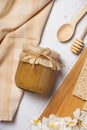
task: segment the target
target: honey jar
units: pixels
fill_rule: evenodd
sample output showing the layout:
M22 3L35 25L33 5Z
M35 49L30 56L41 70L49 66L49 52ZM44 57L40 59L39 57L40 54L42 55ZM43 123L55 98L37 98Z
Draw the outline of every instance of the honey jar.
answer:
M59 58L59 54L54 51L53 51L48 48L43 48L31 45L25 47L24 48L21 54L18 66L15 77L15 81L17 86L25 90L31 91L37 93L42 93L44 94L48 92L52 84L52 79L53 81L54 74L56 70L60 70L61 66L61 65L58 60Z

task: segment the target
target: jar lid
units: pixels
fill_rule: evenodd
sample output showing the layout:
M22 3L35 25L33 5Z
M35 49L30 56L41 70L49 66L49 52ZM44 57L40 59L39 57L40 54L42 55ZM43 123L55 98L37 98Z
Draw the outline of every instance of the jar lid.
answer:
M30 45L26 44L25 44L22 52L20 58L21 61L29 63L35 65L36 64L40 64L46 67L48 67L54 70L60 70L61 66L61 62L60 64L59 59L60 55L56 52L48 48L43 48L29 44Z

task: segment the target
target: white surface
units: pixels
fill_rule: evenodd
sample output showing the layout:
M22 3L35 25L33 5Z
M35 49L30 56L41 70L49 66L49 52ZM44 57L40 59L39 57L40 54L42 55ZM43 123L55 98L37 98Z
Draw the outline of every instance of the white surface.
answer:
M55 92L63 81L65 77L70 70L71 68L78 58L78 57L71 53L70 48L71 45L74 39L79 37L83 29L87 23L87 15L81 20L77 26L75 35L74 36L68 43L64 44L60 43L57 39L56 34L57 30L60 26L62 24L71 20L86 3L87 5L87 0L55 0L55 2L51 13L47 23L44 31L43 36L41 43L41 46L45 47L49 47L54 50L60 53L62 63L66 65L66 67L64 67L60 73L58 73L56 77L52 86L53 86L53 90L47 95L40 95L28 92L25 92L19 108L15 118L13 122L9 123L7 122L3 123L5 122L0 123L0 130L30 130L29 127L29 120L32 119L37 118L39 117L41 113L49 102L52 97L55 93ZM84 41L87 42L87 35Z

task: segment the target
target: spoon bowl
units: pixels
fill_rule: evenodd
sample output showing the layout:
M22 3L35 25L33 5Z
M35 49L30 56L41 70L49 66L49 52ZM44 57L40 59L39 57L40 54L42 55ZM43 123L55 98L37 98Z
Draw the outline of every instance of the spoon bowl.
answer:
M81 19L87 12L87 3L78 14L73 20L68 23L65 24L61 26L57 32L57 36L59 40L59 41L64 42L65 42L71 39L75 31L77 23L81 20Z
M59 29L57 33L57 38L58 36L59 41L64 42L68 41L68 39L69 41L72 36L73 36L74 32L74 26L70 25L72 24L67 23L63 25L59 28Z

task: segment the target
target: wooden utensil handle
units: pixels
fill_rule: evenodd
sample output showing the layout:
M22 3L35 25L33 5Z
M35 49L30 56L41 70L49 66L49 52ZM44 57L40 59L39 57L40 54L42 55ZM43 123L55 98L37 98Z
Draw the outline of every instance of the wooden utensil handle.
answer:
M83 31L80 37L80 38L82 41L84 37L87 33L87 26L86 26Z
M71 22L73 26L74 25L75 26L79 21L87 12L87 4L86 4L79 13Z

